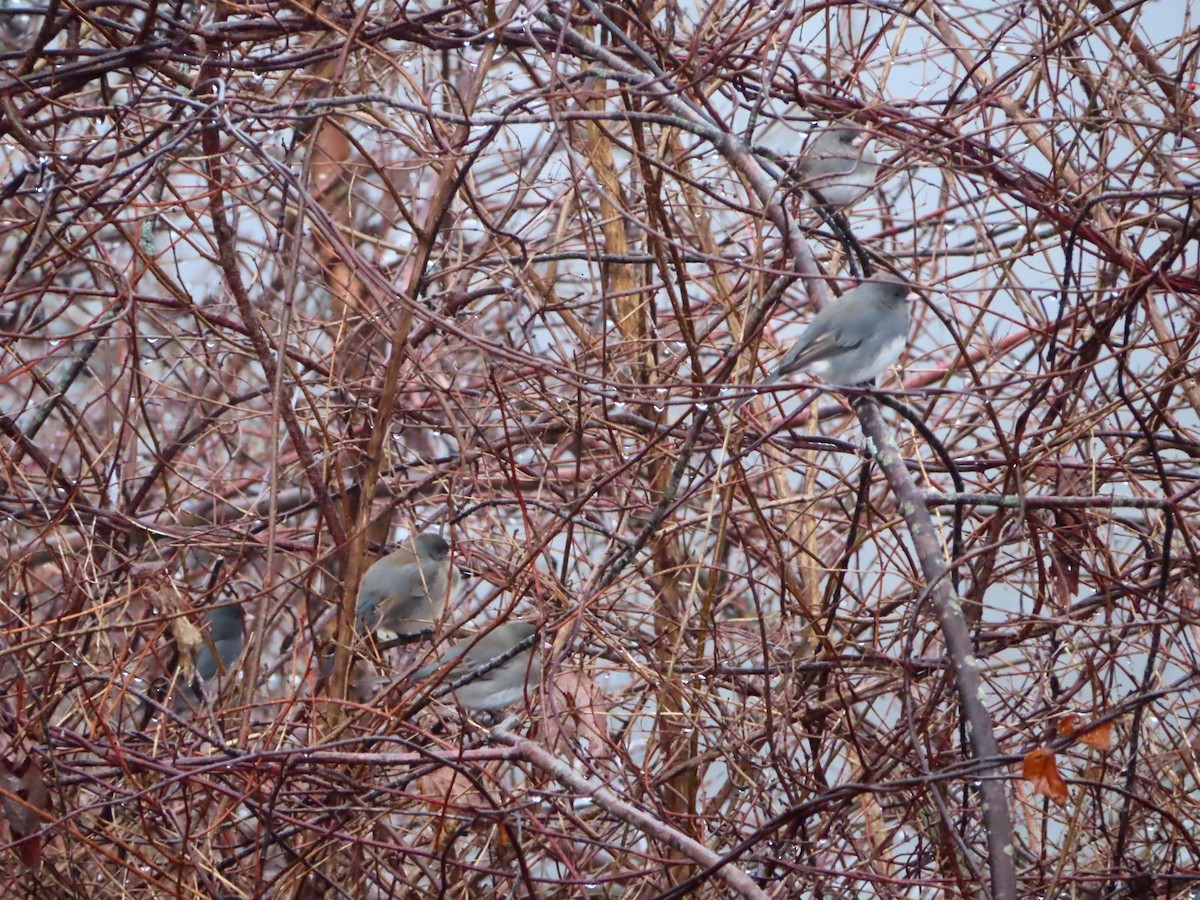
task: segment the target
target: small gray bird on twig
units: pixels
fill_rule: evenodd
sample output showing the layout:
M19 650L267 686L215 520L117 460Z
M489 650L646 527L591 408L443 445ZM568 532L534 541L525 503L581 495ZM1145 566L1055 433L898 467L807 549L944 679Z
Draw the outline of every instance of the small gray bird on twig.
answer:
M205 640L197 652L195 667L196 674L202 683L209 682L221 672L229 671L241 655L244 644L244 610L238 604L213 608L205 616L202 633ZM180 688L177 709L188 705L195 706L199 705L199 697L190 685L185 684Z
M827 383L847 387L870 381L882 374L899 356L906 343L910 323L909 300L917 296L904 279L888 274L873 277L850 290L817 313L795 343L768 377L757 385L758 391L742 398L734 407L735 412L766 387L797 372L806 372L817 375Z
M383 627L404 636L415 635L433 629L441 619L454 576L450 564L450 546L440 535L425 532L405 540L398 549L374 563L363 575L356 606L359 631L373 631Z
M536 684L540 669L540 658L532 642L513 656L452 691L450 695L462 708L474 710L497 710L519 702L526 696L528 685ZM440 680L441 684L450 685L503 656L536 634L536 626L527 622L509 622L495 627L482 635L472 635L456 643L435 663L426 666L413 673L413 680L424 681L449 664L454 664Z
M878 170L878 160L869 145L870 135L864 128L854 124L839 124L822 129L811 138L787 172L791 182L798 187L811 193L820 204L837 209L848 207L866 195L874 186Z

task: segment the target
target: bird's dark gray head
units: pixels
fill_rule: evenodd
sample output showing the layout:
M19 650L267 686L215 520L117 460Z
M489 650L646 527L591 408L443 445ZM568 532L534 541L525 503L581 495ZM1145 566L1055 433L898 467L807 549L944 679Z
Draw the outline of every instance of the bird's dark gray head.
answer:
M522 621L509 622L510 632L514 639L514 643L524 640L537 632L537 628L533 623Z
M832 155L853 157L869 137L865 129L854 123L843 123L815 129L809 133L802 158L807 155Z
M866 136L864 129L856 125L847 125L843 126L838 126L830 129L839 143L847 146L856 145L861 145Z
M915 292L909 282L903 278L889 273L883 273L872 277L867 283L877 284L881 288L880 298L888 302L899 305L906 303L910 298L916 296Z
M437 560L445 559L449 555L450 545L439 535L431 533L424 533L416 537L414 541L419 556Z
M239 605L217 607L210 610L206 616L206 624L211 637L215 641L223 641L241 637L245 615L243 608Z

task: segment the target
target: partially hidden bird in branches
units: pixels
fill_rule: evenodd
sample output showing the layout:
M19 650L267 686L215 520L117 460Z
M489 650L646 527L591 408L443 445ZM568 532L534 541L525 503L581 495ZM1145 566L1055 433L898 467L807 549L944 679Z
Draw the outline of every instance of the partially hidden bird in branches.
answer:
M540 670L540 659L532 640L537 632L536 626L523 620L497 625L484 633L474 634L455 643L435 662L415 671L411 677L417 681L425 681L446 667L450 667L440 679L442 684L451 684L511 651L523 642L530 643L514 655L454 690L451 695L464 709L493 711L519 702L526 696L529 686L536 683Z
M369 567L363 576L356 603L357 624L360 631L374 631L380 627L408 637L432 630L441 620L456 573L451 570L449 543L438 534L424 533L407 538L398 548Z
M815 132L789 169L787 175L792 184L811 193L819 204L836 209L843 209L857 202L874 187L878 170L878 161L870 145L870 133L857 124L836 124Z

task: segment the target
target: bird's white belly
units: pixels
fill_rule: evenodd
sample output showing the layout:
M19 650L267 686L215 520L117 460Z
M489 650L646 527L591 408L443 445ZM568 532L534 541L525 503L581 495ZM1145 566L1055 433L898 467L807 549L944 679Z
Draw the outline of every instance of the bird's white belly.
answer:
M848 386L868 381L879 376L898 358L906 343L905 335L887 340L876 353L861 352L862 359L855 359L855 365L851 366L848 359L844 357L822 362L821 369L816 365L812 366L812 371L831 383ZM852 351L846 356L852 356L856 353Z
M906 335L902 335L886 342L883 346L879 355L880 366L879 371L881 372L891 365L898 359L906 344Z

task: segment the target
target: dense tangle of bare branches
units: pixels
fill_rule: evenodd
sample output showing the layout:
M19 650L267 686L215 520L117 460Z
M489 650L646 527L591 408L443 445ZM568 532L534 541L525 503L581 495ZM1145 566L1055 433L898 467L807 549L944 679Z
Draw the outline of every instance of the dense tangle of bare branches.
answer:
M1200 519L1200 302L1196 29L1181 4L1088 0L1010 4L578 3L12 3L0 5L0 723L1 881L5 895L113 897L672 897L1180 896L1200 880L1196 527ZM543 624L543 689L503 723L462 722L406 678L430 643L367 652L352 639L354 591L377 549L399 533L441 528L469 577L458 596L458 618L534 617ZM911 344L880 400L832 393L801 411L795 386L777 386L734 416L730 404L863 262L922 284ZM845 118L870 126L884 167L876 191L834 223L779 181L811 126ZM225 602L247 610L247 651L195 711L177 707L170 681L188 676L204 608Z

